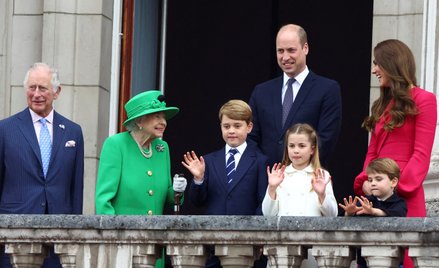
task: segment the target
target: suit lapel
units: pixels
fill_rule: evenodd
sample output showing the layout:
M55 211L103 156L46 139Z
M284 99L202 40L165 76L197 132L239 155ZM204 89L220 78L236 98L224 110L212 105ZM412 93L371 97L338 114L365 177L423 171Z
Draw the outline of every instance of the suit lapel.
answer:
M247 171L251 166L253 163L255 159L255 155L252 150L251 153L249 149L247 145L247 147L240 159L238 165L236 169L235 177L234 179L227 188L230 193L239 183L243 178Z
M19 114L18 115L18 126L19 128L26 140L29 144L36 157L38 158L42 169L42 163L40 150L34 126L33 125L32 118L28 109L27 107L26 109Z
M53 140L51 157L49 165L49 170L56 156L62 147L63 147L62 142L64 136L66 131L66 127L64 123L63 119L58 113L54 111L53 124Z
M213 160L213 171L216 175L218 179L218 185L225 191L227 191L227 176L226 172L225 151L225 146L224 148L214 153Z
M295 115L296 116L297 112L304 101L310 93L311 92L314 85L314 82L315 78L311 70L301 86L299 91L294 101L290 111L287 118L285 125L283 128L282 133L285 133L287 129L291 126L291 124L294 120ZM280 118L282 117L281 115Z
M274 120L276 125L277 131L282 130L282 96L283 80L283 76L280 77L274 81L274 86L276 89L274 92L276 93L271 95L271 103L272 107L278 107L277 109L275 108L274 111Z

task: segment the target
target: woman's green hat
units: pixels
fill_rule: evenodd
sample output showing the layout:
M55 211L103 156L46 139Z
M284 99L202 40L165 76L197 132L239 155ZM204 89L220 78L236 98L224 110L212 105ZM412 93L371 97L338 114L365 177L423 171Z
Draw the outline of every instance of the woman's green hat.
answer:
M161 92L157 90L150 90L138 94L129 100L125 105L125 110L127 114L128 119L123 123L124 127L129 122L144 115L150 114L158 112L164 112L167 120L175 116L179 112L179 108L175 107L166 107L165 99Z

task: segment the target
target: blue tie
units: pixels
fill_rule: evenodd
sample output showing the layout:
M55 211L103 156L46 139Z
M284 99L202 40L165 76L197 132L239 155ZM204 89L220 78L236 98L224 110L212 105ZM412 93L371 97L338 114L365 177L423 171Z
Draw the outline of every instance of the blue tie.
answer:
M285 93L282 108L282 126L284 126L290 110L292 106L293 102L293 94L292 85L295 81L295 79L294 78L290 78L287 83L287 89Z
M51 153L51 147L52 147L51 143L51 139L48 128L46 124L47 120L44 118L42 118L39 120L41 124L40 135L39 143L40 149L43 168L44 176L45 178L47 175L48 167L50 159Z
M234 155L239 152L238 151L236 148L231 148L229 151L230 156L229 157L226 164L226 168L227 178L228 184L231 183L234 177L236 169L235 160Z

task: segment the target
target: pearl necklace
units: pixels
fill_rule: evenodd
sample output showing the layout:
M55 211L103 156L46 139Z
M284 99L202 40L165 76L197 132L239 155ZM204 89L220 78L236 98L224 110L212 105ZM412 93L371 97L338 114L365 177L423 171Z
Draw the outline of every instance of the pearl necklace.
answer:
M143 148L138 144L140 150L143 156L149 159L150 157L151 159L152 153L151 143L149 144L147 149Z
M152 151L151 141L149 144L147 149L143 148L140 144L134 137L134 133L131 132L131 134L136 143L137 144L140 151L145 158L151 158L153 152ZM145 142L141 143L144 144L144 143ZM148 138L145 140L146 141Z

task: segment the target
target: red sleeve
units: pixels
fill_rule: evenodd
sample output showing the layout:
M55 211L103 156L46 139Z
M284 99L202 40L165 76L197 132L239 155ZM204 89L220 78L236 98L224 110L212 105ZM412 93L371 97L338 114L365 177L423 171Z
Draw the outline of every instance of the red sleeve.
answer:
M415 118L415 131L414 151L406 166L402 171L398 187L398 192L401 197L406 198L417 192L415 191L421 187L429 168L432 148L434 140L437 120L437 109L436 96L429 92L423 90L414 98L418 109L418 113Z

